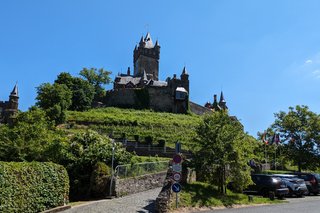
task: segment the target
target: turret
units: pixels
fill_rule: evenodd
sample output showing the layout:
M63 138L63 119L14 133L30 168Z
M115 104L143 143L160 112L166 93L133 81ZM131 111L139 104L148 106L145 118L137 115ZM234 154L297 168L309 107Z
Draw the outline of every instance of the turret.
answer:
M227 110L228 108L226 104L226 102L224 98L223 92L221 91L220 99L219 104L219 105L223 110Z
M13 89L9 97L9 101L10 109L14 110L18 110L18 98L19 100L18 92L18 88L17 84L16 84Z
M189 75L187 70L185 66L184 66L183 70L181 75L180 75L182 83L184 88L189 92Z
M156 41L155 45L153 44L152 39L150 33L147 33L147 34L144 39L142 36L138 47L135 47L133 56L134 68L134 76L137 77L142 77L144 70L146 74L152 78L152 80L158 80L159 72L159 66L160 50L160 46L158 41Z

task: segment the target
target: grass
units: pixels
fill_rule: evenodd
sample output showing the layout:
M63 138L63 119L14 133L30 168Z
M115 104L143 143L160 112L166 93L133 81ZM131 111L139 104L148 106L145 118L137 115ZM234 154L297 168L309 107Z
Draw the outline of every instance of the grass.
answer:
M276 203L280 203L284 201L276 200L272 201L269 199L258 196L254 196L253 202L248 202L248 196L243 194L238 193L234 193L230 191L227 191L227 195L222 195L218 193L217 188L206 183L199 182L195 182L195 183L183 185L182 190L179 194L179 207L218 207L222 206L227 207L231 207L235 205L262 204ZM172 203L172 208L174 208L175 202Z

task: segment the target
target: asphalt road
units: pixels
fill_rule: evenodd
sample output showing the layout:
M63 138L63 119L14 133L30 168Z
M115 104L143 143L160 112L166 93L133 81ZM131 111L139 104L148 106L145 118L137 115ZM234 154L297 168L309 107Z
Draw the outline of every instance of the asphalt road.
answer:
M235 208L218 210L206 211L201 211L201 213L319 213L320 211L320 196L307 196L304 198L289 198L285 199L290 203L271 205L257 206L241 208Z
M143 192L135 194L109 200L103 200L91 202L83 205L76 206L70 209L62 212L65 213L141 213L154 212L154 202L162 188L157 188Z

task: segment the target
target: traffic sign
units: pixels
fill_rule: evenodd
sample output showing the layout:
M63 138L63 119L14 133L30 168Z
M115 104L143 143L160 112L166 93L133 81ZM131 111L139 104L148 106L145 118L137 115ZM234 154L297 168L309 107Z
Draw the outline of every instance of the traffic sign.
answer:
M172 167L173 171L176 172L181 172L182 171L182 167L181 164L173 164Z
M173 174L173 179L178 182L181 180L181 173L177 172Z
M171 185L173 186L171 187L173 192L178 193L181 191L181 185L179 183L175 183Z
M177 154L175 156L174 154L173 161L174 163L178 164L182 162L182 158L181 155Z

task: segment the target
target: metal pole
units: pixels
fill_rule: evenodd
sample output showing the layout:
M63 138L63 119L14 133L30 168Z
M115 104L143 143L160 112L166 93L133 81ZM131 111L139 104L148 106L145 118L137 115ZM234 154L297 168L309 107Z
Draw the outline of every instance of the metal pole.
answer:
M114 164L114 149L115 151L114 143L114 139L111 139L112 143L112 156L111 171L111 179L109 192L109 196L112 196L112 186L114 175L114 168L113 170Z
M176 210L178 207L178 193L176 193Z

